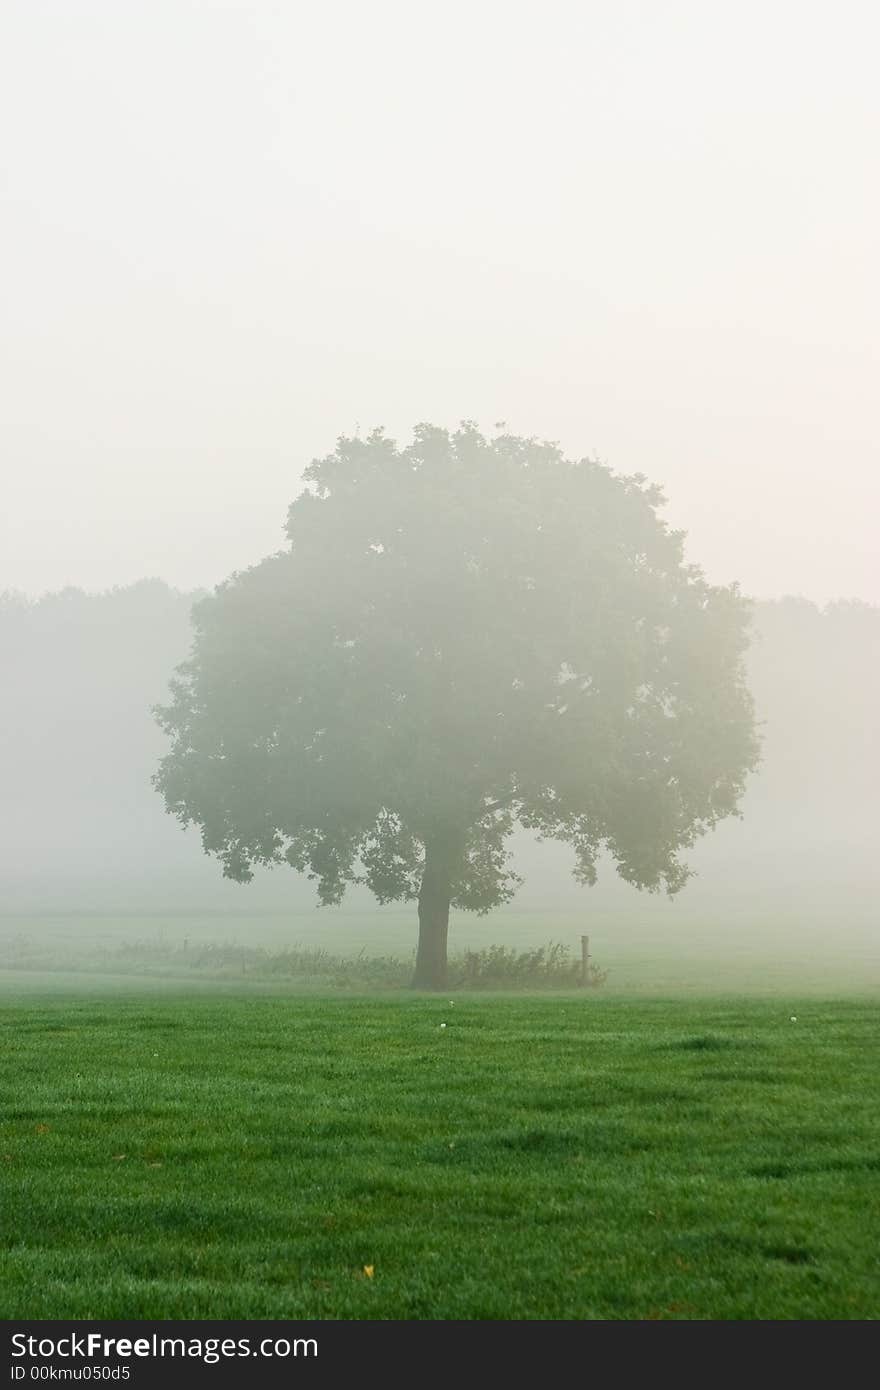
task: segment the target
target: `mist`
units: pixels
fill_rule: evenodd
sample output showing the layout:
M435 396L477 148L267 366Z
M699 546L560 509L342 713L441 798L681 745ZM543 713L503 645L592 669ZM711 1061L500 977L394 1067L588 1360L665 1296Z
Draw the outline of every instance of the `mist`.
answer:
M553 1363L621 1322L876 1321L880 1308L877 1250L880 690L880 257L880 7L865 0L450 0L435 6L404 0L2 0L0 19L0 1315L9 1329L11 1378L200 1380L240 1359L255 1390L325 1352L336 1365L490 1362L500 1374Z
M871 930L879 886L872 844L880 582L875 550L880 446L876 420L880 108L872 63L880 33L874 6L742 5L728 15L695 3L446 5L436 16L400 3L320 6L78 3L7 4L0 20L0 243L3 253L0 588L3 910L9 917L75 914L269 916L312 913L313 886L293 873L263 872L247 888L225 882L198 842L166 816L150 780L167 745L150 712L191 645L191 598L284 546L283 519L308 463L341 433L364 438L378 423L404 438L417 420L495 422L661 485L667 523L686 532L685 555L718 585L738 581L756 603L748 671L762 725L763 756L740 810L688 854L697 876L673 902L620 885L606 863L589 892L573 884L568 851L517 831L516 863L526 882L499 918L458 920L457 932L504 935L517 913L633 931L690 921L718 940L732 923L814 922ZM352 890L350 911L375 916L369 894Z
M73 585L96 592L156 574L183 591L211 585L276 549L301 469L339 434L382 424L399 438L423 418L454 426L461 417L561 441L570 456L597 456L624 473L642 471L668 491L670 521L688 531L690 556L718 583L736 579L754 596L880 601L875 532L880 455L876 417L880 111L873 63L880 35L876 6L744 2L728 12L698 3L450 3L435 12L407 4L203 5L184 0L120 6L108 0L10 0L0 16L0 231L3 273L0 586L37 594Z
M177 940L194 931L211 940L316 942L329 950L397 948L410 941L412 912L378 907L366 889L352 888L342 908L317 908L314 884L287 869L265 870L246 886L223 880L215 860L204 855L196 830L183 831L167 814L150 781L167 744L150 710L167 695L168 678L191 648L190 596L157 579L94 595L71 589L35 600L8 593L0 606L0 640L6 668L0 698L0 755L5 777L0 830L5 937L31 937L63 938L67 949L98 931L110 943L121 936L120 918L137 937L169 931ZM525 880L511 904L483 918L455 912L450 936L457 947L507 940L575 939L577 931L589 932L613 954L628 945L675 958L685 952L724 959L740 940L759 952L791 953L793 934L807 952L849 957L873 978L877 962L877 905L880 895L872 810L879 762L874 717L880 698L880 608L851 600L819 608L806 599L756 603L748 667L762 738L762 761L742 804L742 818L725 821L687 856L697 875L675 899L637 892L617 879L607 860L593 889L575 884L571 851L520 831L514 838L515 868Z

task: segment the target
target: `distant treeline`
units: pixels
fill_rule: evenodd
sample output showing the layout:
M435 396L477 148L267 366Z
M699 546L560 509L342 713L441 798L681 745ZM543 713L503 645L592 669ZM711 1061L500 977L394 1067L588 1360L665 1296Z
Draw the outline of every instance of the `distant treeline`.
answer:
M0 723L2 912L282 911L309 906L312 888L288 871L265 874L247 889L222 881L217 865L203 857L198 839L168 818L149 780L166 745L149 712L166 695L168 675L188 655L191 596L153 579L95 596L73 588L32 600L13 593L0 596ZM877 710L880 706L880 607L841 601L821 609L801 598L756 603L750 673L764 740L763 763L743 806L744 820L723 825L693 852L700 876L676 902L676 910L828 911L833 904L864 917L875 909L877 879L875 837L878 772ZM594 890L578 889L570 880L564 850L518 841L518 858L527 882L518 901L533 908L583 905L586 891L609 912L655 910L609 876Z

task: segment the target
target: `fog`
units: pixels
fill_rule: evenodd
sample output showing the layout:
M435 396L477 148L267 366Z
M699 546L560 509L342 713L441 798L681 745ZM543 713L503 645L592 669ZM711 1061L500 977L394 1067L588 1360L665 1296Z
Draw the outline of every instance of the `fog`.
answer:
M877 1006L880 1001L880 562L880 3L850 0L0 0L0 1023L1 1317L50 1330L13 1336L13 1378L85 1378L97 1318L161 1329L150 1338L103 1338L104 1375L127 1378L131 1356L209 1366L238 1355L254 1368L318 1355L319 1323L854 1319L877 1317Z
M0 607L4 678L0 694L0 762L5 770L0 833L4 912L14 914L277 914L293 919L315 907L314 886L288 869L265 871L246 887L223 880L216 861L203 856L198 835L170 819L149 781L167 744L151 716L150 705L166 697L168 677L190 647L189 597L155 579L98 596L70 590L34 601L8 594ZM640 894L617 881L609 863L594 890L581 888L571 880L572 851L517 836L517 865L526 882L502 919L479 919L485 939L501 939L511 910L541 911L552 934L554 913L577 914L584 923L648 921L661 929L682 916L702 922L710 936L735 919L824 921L844 941L848 924L875 928L880 886L876 852L877 709L880 704L880 607L844 602L821 609L802 598L756 604L749 673L763 739L762 765L747 791L741 820L727 820L688 856L699 874L676 899ZM355 889L348 901L359 912L375 911L368 893Z
M0 19L0 260L3 264L0 585L35 594L72 584L96 591L156 574L184 590L209 585L276 548L301 468L341 433L380 424L404 437L415 420L507 422L512 431L559 439L570 456L596 455L623 472L643 471L668 489L670 520L688 530L692 556L719 583L738 578L752 595L880 600L875 534L880 466L877 419L880 205L876 170L880 109L875 67L880 21L875 5L643 3L452 3L433 8L402 3L296 5L94 0L7 0Z
M808 921L872 932L880 887L875 846L880 644L878 348L880 230L878 12L874 5L630 3L327 4L9 1L0 14L0 251L2 255L0 501L0 871L4 914L282 914L311 910L311 887L291 872L262 873L247 889L230 883L169 817L149 782L166 744L149 711L189 648L192 597L282 547L284 515L311 458L380 424L404 440L417 420L505 427L657 482L668 496L664 514L713 584L737 581L756 604L749 672L765 745L741 810L693 850L698 876L675 901L635 894L604 871L591 891L572 883L570 853L517 832L517 863L526 881L512 908L619 924L691 920L719 932L734 922ZM353 908L373 912L372 900L356 890Z

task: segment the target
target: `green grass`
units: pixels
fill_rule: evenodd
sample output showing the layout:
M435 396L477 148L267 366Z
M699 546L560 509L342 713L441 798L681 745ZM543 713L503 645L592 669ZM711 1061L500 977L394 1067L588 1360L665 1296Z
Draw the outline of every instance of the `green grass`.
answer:
M876 1318L880 1312L880 1120L876 1005L866 1000L649 1000L597 995L526 996L372 997L188 991L74 994L57 981L53 993L3 994L0 1117L0 1315L7 1318Z

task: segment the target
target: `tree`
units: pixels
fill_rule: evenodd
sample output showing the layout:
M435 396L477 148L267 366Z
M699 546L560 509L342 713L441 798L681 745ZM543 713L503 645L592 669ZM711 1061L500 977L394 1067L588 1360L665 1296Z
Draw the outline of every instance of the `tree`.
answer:
M365 882L379 901L417 900L419 924L415 987L444 988L450 906L483 913L513 896L517 882L505 844L516 823L572 845L577 879L592 884L600 851L608 851L622 877L640 889L678 891L689 875L679 853L735 810L756 754L752 707L743 677L749 611L735 588L711 586L682 555L683 538L658 517L662 495L640 475L623 478L593 460L567 461L556 445L501 433L490 439L466 422L456 433L421 424L405 449L377 430L364 439L342 437L333 453L312 463L287 519L288 548L233 576L194 608L195 644L157 717L174 742L155 779L170 813L200 826L205 852L218 856L228 877L247 882L257 865L288 864L314 878L321 903L339 903L349 883Z

